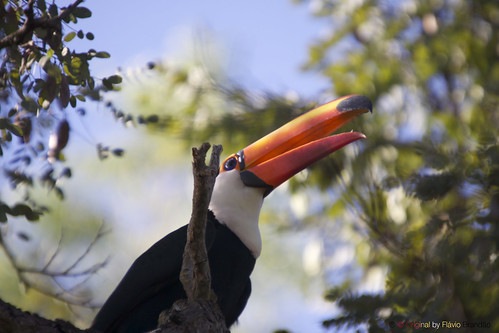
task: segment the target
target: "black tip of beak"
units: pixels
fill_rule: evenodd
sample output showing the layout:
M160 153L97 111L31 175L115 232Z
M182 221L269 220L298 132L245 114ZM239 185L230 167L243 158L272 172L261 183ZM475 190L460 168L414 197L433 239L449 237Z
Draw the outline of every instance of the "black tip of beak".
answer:
M354 95L340 102L337 107L337 110L341 112L345 111L349 111L362 109L366 109L370 112L372 113L372 103L369 98L366 97L362 95Z

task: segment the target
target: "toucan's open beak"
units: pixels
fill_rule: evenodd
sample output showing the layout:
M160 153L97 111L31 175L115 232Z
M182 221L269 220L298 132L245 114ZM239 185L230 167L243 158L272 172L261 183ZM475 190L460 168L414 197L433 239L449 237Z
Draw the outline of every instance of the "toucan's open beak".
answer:
M311 164L350 143L359 139L366 138L364 134L356 132L351 132L328 136L340 127L361 113L372 112L372 103L367 97L359 95L351 95L337 99L308 112L302 115L262 138L237 153L230 156L222 163L221 172L235 168L239 169L242 181L246 186L266 188L265 196L285 181Z

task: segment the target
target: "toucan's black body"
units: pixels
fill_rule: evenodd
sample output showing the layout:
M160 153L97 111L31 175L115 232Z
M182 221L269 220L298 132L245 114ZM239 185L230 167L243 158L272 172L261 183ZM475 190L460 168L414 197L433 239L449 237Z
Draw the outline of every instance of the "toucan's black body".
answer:
M97 315L92 327L103 332L122 332L131 333L148 331L156 328L160 312L171 307L176 300L187 297L179 280L183 253L186 242L187 226L184 226L161 239L139 257L133 264ZM251 292L251 283L249 277L255 265L255 258L250 251L230 229L217 221L213 213L209 211L207 220L206 243L209 258L212 281L212 287L217 296L219 305L225 317L227 326L231 326L237 319L243 310Z

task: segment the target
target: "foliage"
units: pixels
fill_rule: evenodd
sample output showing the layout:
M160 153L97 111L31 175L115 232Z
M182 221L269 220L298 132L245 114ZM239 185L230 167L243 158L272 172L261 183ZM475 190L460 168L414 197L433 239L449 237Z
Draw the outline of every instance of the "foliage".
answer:
M14 188L20 192L24 191L22 202L10 205L0 200L0 221L5 223L7 215L15 216L22 215L29 220L37 220L46 207L40 207L30 198L28 189L34 185L34 179L38 178L41 184L55 189L58 196L63 197L63 191L57 184L59 179L71 176L71 170L67 167L54 165L55 161L65 161L62 152L68 141L71 132L68 120L68 108L77 109L80 114L85 112L81 106L87 99L100 100L103 92L113 90L115 85L121 83L121 76L115 75L99 80L90 74L90 61L96 58L110 58L109 53L91 49L85 52L79 52L67 46L75 38L93 40L94 34L73 28L79 20L91 17L91 10L80 5L84 0L77 0L66 7L59 7L56 3L43 0L3 0L0 9L0 102L0 155L5 159L3 171ZM35 161L41 157L47 162L41 166Z
M88 8L81 6L82 0L76 0L65 7L59 6L55 1L37 0L3 0L0 13L0 158L2 162L1 171L13 190L0 196L0 243L3 261L10 268L3 271L2 280L13 284L4 288L2 295L6 299L20 293L19 287L36 291L19 303L41 312L56 308L65 312L69 312L61 302L70 305L91 306L87 290L81 285L106 264L106 260L87 264L90 251L103 234L102 227L94 238L86 236L86 230L79 230L78 237L89 245L80 257L72 258L63 242L72 232L61 232L59 239L50 236L51 228L58 226L53 214L47 219L54 219L33 237L31 232L20 231L13 233L22 220L37 221L49 208L39 203L39 187L52 191L61 200L65 196L60 181L72 177L72 170L66 163L63 152L73 132L70 123L73 114L85 115L85 102L102 100L103 93L116 90L122 78L116 74L100 80L91 74L90 65L93 60L110 58L109 52L92 50L81 52L71 47L70 43L74 38L94 40L93 33L76 29L79 20L89 18L92 13ZM117 156L123 155L123 150L106 148L99 143L96 148L101 159L112 153ZM29 252L30 246L52 243L53 248ZM86 210L83 226L92 228L92 219ZM37 300L47 296L42 307L37 307ZM22 260L27 251L31 260L27 263ZM81 243L72 240L73 251ZM8 222L16 221L14 227L6 226ZM76 281L70 286L65 282L69 279Z
M381 294L357 293L348 286L333 288L326 296L341 307L343 313L323 323L328 328L366 324L371 332L392 330L398 323L407 324L403 329L410 331L409 322L486 322L490 330L499 331L499 288L499 265L498 256L499 216L499 61L497 46L499 39L499 7L495 1L373 1L349 2L321 0L315 2L316 15L332 18L332 34L311 46L307 70L318 70L334 82L334 92L341 95L353 92L367 94L375 103L374 120L365 118L362 126L368 138L362 151L351 165L351 173L355 175L342 196L362 219L364 231L370 242L368 257L363 259L365 267L381 266L389 268L385 289Z

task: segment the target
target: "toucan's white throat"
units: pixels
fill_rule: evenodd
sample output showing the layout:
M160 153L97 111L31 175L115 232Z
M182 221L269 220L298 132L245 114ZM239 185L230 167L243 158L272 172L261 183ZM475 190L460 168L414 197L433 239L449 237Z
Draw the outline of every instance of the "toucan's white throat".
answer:
M231 229L252 253L258 259L262 248L262 243L258 224L259 216L263 200L263 194L265 189L245 186L240 177L239 171L235 170L223 172L217 176L209 208L212 210L219 222Z

